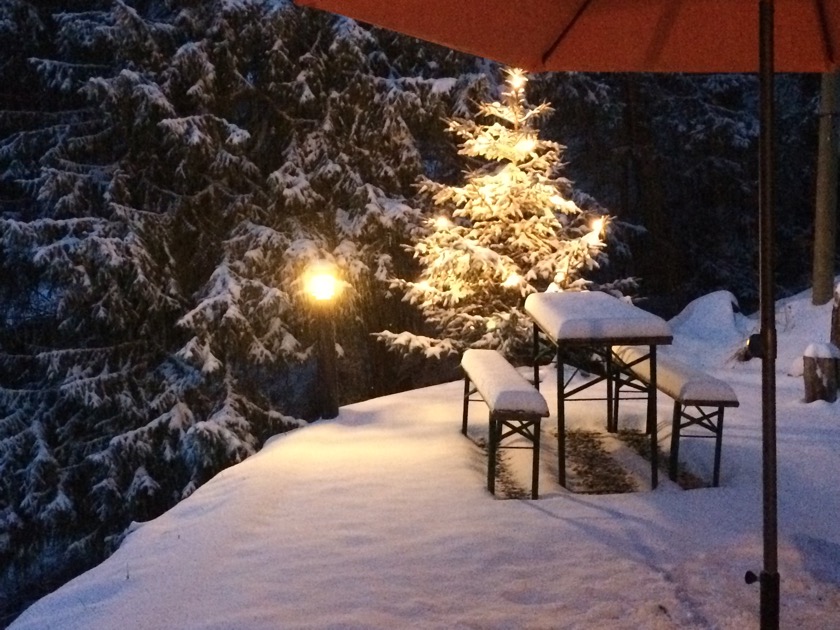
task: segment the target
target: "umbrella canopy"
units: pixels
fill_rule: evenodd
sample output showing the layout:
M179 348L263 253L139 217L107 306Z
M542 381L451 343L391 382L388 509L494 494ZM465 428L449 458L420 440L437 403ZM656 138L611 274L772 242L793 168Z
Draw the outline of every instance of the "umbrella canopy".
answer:
M758 0L296 0L297 4L327 10L508 65L534 71L631 72L756 72L759 67ZM779 72L826 72L837 68L840 51L840 0L775 0L775 70Z

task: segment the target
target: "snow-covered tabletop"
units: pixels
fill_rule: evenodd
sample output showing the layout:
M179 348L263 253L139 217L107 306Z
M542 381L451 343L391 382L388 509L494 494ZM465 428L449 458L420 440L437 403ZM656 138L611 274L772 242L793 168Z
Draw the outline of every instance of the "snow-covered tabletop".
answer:
M669 344L672 340L672 331L666 321L629 303L602 292L563 292L530 294L525 302L525 311L553 342L612 343L623 345Z

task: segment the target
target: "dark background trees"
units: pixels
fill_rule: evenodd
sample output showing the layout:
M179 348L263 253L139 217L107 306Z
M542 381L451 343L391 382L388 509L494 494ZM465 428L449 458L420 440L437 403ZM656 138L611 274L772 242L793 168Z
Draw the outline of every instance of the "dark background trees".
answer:
M757 79L748 75L569 75L546 76L543 88L559 112L548 124L547 131L568 145L569 176L593 192L617 217L642 225L646 230L633 247L633 268L642 280L642 293L649 307L671 316L697 295L719 289L731 290L747 313L757 308L757 133ZM776 207L779 231L776 278L781 296L803 289L808 285L813 209L819 76L782 74L777 81L778 162Z

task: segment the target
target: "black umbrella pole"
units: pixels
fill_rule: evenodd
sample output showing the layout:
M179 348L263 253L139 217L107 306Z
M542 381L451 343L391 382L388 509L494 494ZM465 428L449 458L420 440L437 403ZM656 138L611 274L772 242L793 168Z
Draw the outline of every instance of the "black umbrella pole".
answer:
M774 267L774 172L775 168L774 109L774 0L759 0L760 78L760 151L759 206L760 260L759 259L762 357L762 470L763 492L763 553L764 566L760 576L760 626L762 630L777 630L779 626L780 580L778 572L777 527L776 401L775 365L777 349L775 322Z

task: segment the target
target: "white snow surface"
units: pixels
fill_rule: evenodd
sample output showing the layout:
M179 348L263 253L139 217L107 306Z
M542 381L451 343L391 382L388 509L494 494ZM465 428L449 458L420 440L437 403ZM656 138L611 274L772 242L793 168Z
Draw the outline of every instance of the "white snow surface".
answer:
M539 392L495 350L471 349L465 352L461 362L463 369L470 375L470 379L490 409L497 411L518 411L537 414L544 417L549 415L548 405L543 395Z
M631 304L602 292L547 292L530 294L525 301L525 310L535 321L539 322L541 328L554 339L578 340L599 338L622 339L661 337L670 337L672 332L667 322L662 319Z
M135 526L115 555L31 606L11 627L15 630L207 629L346 628L471 628L752 629L759 624L759 588L743 583L746 570L762 570L761 363L738 363L726 358L736 340L709 326L688 327L683 317L670 353L693 365L704 355L719 358L706 368L735 388L742 405L726 412L720 487L681 491L665 478L657 489L618 495L576 495L556 486L556 460L543 453L539 501L494 498L484 488L486 460L480 447L460 434L462 382L455 382L344 406L335 420L319 422L270 440L258 454L221 473L160 518ZM787 377L784 368L811 343L827 339L831 306L813 307L807 294L781 302L777 386L779 562L782 628L840 628L840 403L803 403L803 379ZM683 440L680 460L703 479L711 478L713 440ZM605 414L602 401L567 407L568 427L603 429ZM659 395L659 435L663 449L669 444L671 400ZM644 407L631 402L621 408L621 426L643 425ZM732 307L717 299L707 316L729 322ZM553 391L554 368L543 370L543 391ZM474 428L486 430L486 409L476 410ZM551 447L552 417L544 422L544 447Z
M802 357L829 359L836 359L840 358L840 351L837 347L830 343L810 343L806 349Z

